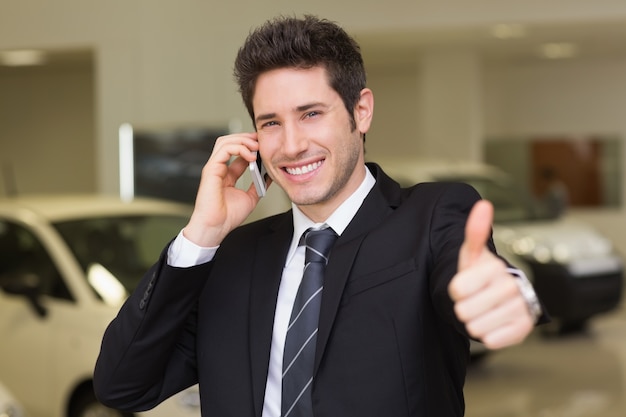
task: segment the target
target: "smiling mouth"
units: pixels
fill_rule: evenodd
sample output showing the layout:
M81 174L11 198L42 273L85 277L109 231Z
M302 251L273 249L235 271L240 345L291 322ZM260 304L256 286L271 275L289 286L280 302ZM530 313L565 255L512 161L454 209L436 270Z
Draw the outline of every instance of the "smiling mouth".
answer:
M286 167L285 169L288 174L293 175L301 175L309 173L315 170L321 166L323 162L324 161L316 161L318 162L311 163L307 165L302 166L293 168L290 168Z

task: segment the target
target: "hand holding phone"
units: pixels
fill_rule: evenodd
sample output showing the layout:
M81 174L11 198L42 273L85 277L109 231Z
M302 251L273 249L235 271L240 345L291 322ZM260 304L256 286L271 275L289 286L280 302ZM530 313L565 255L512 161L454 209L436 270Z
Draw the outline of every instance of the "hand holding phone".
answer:
M263 197L266 193L266 180L267 172L262 162L260 154L256 151L256 161L249 162L249 168L251 173L252 179L259 197Z

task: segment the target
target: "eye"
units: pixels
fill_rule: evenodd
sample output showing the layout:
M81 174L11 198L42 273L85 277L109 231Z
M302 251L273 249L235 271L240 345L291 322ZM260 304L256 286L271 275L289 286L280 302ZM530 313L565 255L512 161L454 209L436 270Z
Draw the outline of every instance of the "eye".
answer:
M320 114L320 112L316 111L310 111L306 113L305 113L304 117L307 118L315 117L316 116Z
M261 126L261 128L265 128L275 126L279 125L278 124L278 122L274 121L270 121L263 123Z

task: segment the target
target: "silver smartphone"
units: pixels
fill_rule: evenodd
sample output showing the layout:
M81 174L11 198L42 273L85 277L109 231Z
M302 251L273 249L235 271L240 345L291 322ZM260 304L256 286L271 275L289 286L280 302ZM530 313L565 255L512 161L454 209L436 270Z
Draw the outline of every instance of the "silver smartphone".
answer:
M255 186L257 193L258 197L263 197L266 193L266 179L267 173L261 159L260 154L256 151L256 161L249 162L249 167L253 182Z

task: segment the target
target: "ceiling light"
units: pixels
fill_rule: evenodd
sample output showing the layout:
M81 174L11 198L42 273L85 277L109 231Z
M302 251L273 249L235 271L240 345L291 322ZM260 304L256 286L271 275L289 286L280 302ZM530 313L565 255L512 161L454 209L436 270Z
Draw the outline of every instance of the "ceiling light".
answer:
M491 35L499 39L514 39L521 38L526 36L526 29L523 25L519 24L497 24L491 27Z
M7 66L18 66L39 65L45 62L46 58L45 53L39 50L12 50L8 51L0 51L0 64Z
M541 53L545 58L552 59L559 59L572 58L578 54L578 48L576 44L565 42L561 42L557 43L548 43L541 46Z

